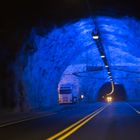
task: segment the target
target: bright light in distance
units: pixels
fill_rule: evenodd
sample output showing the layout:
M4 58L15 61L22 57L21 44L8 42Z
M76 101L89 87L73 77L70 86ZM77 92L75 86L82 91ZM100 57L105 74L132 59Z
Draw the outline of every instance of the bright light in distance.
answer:
M93 39L97 40L98 38L99 40L99 36L97 35L93 35Z
M112 97L108 96L110 97L106 97L106 101L108 102L112 102Z
M109 75L111 72L108 72Z
M81 99L85 98L84 97L84 95L81 95Z
M105 56L103 55L101 55L101 58L105 58Z

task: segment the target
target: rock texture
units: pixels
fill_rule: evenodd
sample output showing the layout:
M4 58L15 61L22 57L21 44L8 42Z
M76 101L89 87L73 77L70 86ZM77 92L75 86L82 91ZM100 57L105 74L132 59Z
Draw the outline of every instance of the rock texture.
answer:
M16 83L14 88L16 93L17 99L17 106L20 106L20 108L26 108L31 109L47 107L56 105L58 102L58 97L57 90L59 82L66 78L63 76L67 73L72 75L71 78L75 77L75 81L77 85L80 85L81 91L85 91L89 97L92 101L96 101L97 93L104 83L109 81L107 77L107 72L98 51L96 44L92 38L91 33L94 28L93 22L91 18L86 18L74 22L65 24L64 26L58 27L53 28L52 30L47 32L47 29L43 29L43 31L39 31L38 27L34 27L31 32L29 37L27 39L23 44L22 48L17 57L17 59L13 67L16 77ZM101 16L98 16L96 20L97 21L98 29L100 30L102 43L104 47L107 56L115 83L123 84L126 90L128 100L140 100L140 93L139 95L140 87L140 79L139 75L140 71L140 23L137 19L130 17L123 17L117 18ZM86 72L85 69L87 65L98 67L102 67L102 70L89 72ZM77 75L73 75L74 72L79 74Z

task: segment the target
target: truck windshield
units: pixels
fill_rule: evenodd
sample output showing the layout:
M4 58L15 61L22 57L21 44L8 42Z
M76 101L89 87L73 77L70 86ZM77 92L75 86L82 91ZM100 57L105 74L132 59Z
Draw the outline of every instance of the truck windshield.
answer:
M71 89L60 89L60 94L71 94L72 93Z

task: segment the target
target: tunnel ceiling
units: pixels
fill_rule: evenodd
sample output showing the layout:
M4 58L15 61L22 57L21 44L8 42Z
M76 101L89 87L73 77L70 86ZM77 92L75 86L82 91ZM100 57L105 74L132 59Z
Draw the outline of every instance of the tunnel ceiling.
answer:
M139 49L139 38L140 22L134 18L125 17L120 19L109 17L102 16L97 18L97 23L101 34L101 38L103 45L105 49L105 52L107 56L107 59L111 68L112 76L113 74L113 79L118 82L124 79L139 79L140 54ZM83 35L87 34L89 36L89 40L86 41L85 46L86 50L75 59L77 60L74 59L73 63L73 67L69 68L70 71L75 71L79 71L80 75L87 74L85 71L84 73L86 65L97 67L103 66L102 73L105 72L104 77L108 77L107 76L107 72L101 59L98 50L97 46L95 45L93 40L90 39L91 35L91 32L93 27L85 23L89 22L85 20L81 20L81 22L79 22L80 29ZM90 75L95 75L95 74L94 70ZM97 71L96 73L101 73L101 71ZM79 68L79 64L81 65L81 69ZM103 77L101 74L100 77ZM75 66L75 70L74 69Z
M139 4L137 0L128 0L130 1L122 0L71 0L43 0L40 2L31 0L27 2L25 1L19 1L21 2L16 1L8 2L10 3L5 2L1 3L0 14L1 19L0 28L2 32L0 33L3 34L10 34L12 35L18 28L18 32L20 32L26 29L26 30L33 26L38 25L44 25L42 26L54 24L62 22L66 20L76 19L79 18L84 17L90 14L87 4L88 1L93 13L94 14L101 13L99 14L106 15L122 16L126 15L140 17L139 14Z
M18 52L21 47L22 42L26 37L29 33L31 28L35 26L37 26L41 28L48 27L46 28L51 28L55 26L59 26L63 25L69 21L75 20L79 19L83 17L87 17L92 13L93 15L107 15L116 17L133 16L139 18L139 7L137 1L133 0L128 1L122 0L116 0L118 1L110 0L105 0L107 1L102 0L64 0L60 1L54 0L43 0L40 2L31 0L30 2L23 1L17 2L19 1L13 1L8 3L6 2L1 3L0 14L1 19L0 26L0 41L2 45L5 50L10 50L11 53L10 53L8 57L6 57L7 61L10 61L15 58L16 53ZM90 11L87 5L88 1L91 8L91 13Z

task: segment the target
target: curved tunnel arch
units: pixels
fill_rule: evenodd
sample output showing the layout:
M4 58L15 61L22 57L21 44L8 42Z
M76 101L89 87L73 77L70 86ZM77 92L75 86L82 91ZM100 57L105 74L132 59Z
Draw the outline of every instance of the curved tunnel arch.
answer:
M114 101L123 101L127 99L127 94L125 89L123 85L124 84L114 84L114 92L110 95L112 96ZM106 93L109 93L111 90L111 84L108 82L107 82L104 84L103 85L99 90L97 94L97 98L96 96L97 101L105 101L104 96L105 98Z
M71 64L76 57L84 52L93 48L97 49L94 41L92 40L91 33L94 27L90 18L82 19L75 23L65 25L62 27L53 29L52 31L47 34L40 36L35 27L32 31L29 38L29 41L25 43L24 47L21 52L17 60L15 68L15 72L17 76L22 82L26 95L27 99L26 99L29 104L30 108L35 108L54 105L57 104L57 86L60 80L60 78L67 66ZM126 64L128 66L136 66L140 61L139 56L139 52L133 51L133 56L130 52L135 48L135 50L138 48L139 41L135 42L132 40L136 37L134 29L137 28L140 23L136 20L132 18L126 17L119 19L117 19L110 17L99 16L98 18L99 27L101 32L101 36L104 46L104 47L108 46L107 53L110 52L110 55L107 56L110 64L114 66L118 65L123 66ZM130 23L136 24L136 27L131 26L128 28ZM117 76L118 73L113 72L114 76ZM18 80L15 88L16 89L18 88ZM96 84L98 89L101 85ZM23 60L24 62L26 57L26 63L25 61L23 67ZM118 55L119 52L121 55L119 58ZM125 55L126 59L120 59L124 57ZM94 52L93 56L98 52ZM18 96L19 91L16 90ZM101 59L100 60L95 63L99 63ZM125 36L125 41L123 40ZM113 53L117 51L118 53ZM112 59L110 56L113 56Z

